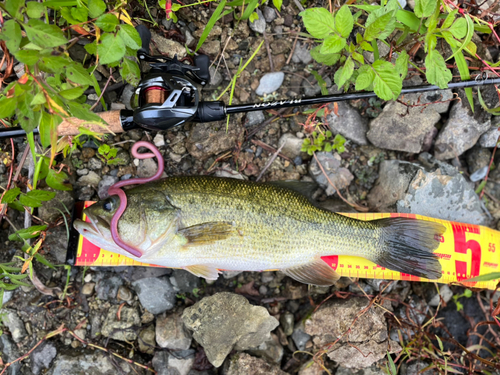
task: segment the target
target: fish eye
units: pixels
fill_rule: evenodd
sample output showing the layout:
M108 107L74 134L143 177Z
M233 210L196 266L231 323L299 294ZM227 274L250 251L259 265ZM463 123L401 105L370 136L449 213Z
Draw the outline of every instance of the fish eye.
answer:
M105 211L111 212L113 209L113 205L111 199L107 198L103 203L103 206L102 206Z

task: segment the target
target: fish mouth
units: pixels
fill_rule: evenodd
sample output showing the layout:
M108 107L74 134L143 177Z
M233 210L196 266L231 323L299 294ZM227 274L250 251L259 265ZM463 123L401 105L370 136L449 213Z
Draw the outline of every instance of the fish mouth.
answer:
M108 230L109 232L110 227L109 223L103 219L99 217L94 217L91 215L87 214L87 218L88 218L90 222L87 222L80 219L75 220L74 225L75 229L83 235L92 235L99 236L105 238L104 234L99 226Z

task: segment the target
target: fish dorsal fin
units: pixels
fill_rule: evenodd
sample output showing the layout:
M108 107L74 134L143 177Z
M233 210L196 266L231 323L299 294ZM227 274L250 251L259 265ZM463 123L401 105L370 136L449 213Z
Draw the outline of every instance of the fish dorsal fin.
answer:
M186 241L185 246L196 246L209 244L218 241L226 239L235 233L236 228L231 222L208 222L206 223L198 224L178 230L178 234L184 237Z
M202 277L208 280L217 280L219 272L217 269L212 266L202 265L194 265L190 266L187 266L182 268L199 277Z
M337 273L322 260L318 259L310 263L280 270L288 276L298 281L303 283L321 286L327 286L331 285L340 278L340 275Z

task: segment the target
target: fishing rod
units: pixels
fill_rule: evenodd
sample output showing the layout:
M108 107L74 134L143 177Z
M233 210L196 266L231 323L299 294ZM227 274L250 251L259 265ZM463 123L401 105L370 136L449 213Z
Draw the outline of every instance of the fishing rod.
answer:
M189 65L178 61L177 57L170 59L163 56L150 56L148 53L151 36L150 32L144 25L140 25L136 28L141 38L142 47L138 52L138 58L142 61L151 63L151 69L141 80L134 93L134 101L137 107L132 110L116 110L97 113L107 124L107 128L97 124L90 124L86 121L74 118L67 118L58 127L58 135L79 135L79 126L84 126L92 131L101 132L106 128L109 132L118 133L138 128L157 131L170 129L188 122L208 122L224 120L229 114L244 113L266 109L276 109L378 97L374 92L359 92L283 100L268 102L233 105L227 105L221 101L201 101L198 85L204 86L211 80L209 71L210 61L207 55L198 55L193 58L194 65ZM496 84L500 84L500 78L491 79L482 77L481 80L473 80L447 84L449 89L455 89ZM26 136L26 132L20 127L0 129L0 139ZM441 90L438 86L431 85L402 88L401 94L419 93L428 91ZM38 135L38 128L32 132Z

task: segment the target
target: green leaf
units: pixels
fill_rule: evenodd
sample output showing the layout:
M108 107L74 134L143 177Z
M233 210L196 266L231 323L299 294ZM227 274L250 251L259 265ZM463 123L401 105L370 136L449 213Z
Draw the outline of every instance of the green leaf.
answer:
M384 100L393 100L397 99L401 91L402 87L402 80L396 69L393 64L389 62L381 60L376 60L372 65L376 75L373 83L374 87L374 91L378 97Z
M41 56L39 60L39 67L48 72L53 73L60 73L64 69L71 64L70 60L63 56L55 56L50 55L46 56Z
M437 4L437 0L415 0L415 6L414 11L416 16L420 18L424 18L428 17L433 14L436 8Z
M226 0L222 0L218 5L208 22L201 36L195 49L196 53L203 44L207 38L210 32L213 28L215 24L218 20L226 4Z
M396 70L401 76L403 80L405 79L408 71L409 57L405 49L399 55L397 59L396 60Z
M469 289L465 289L463 294L464 294L465 297L468 298L472 297L473 294L471 290Z
M21 29L19 25L16 21L12 20L7 20L4 24L2 31L0 35L0 39L5 41L7 47L11 53L15 53L19 48L22 38Z
M118 24L119 24L119 22L117 18L114 14L108 13L104 14L97 19L95 23L100 29L106 32L113 32Z
M320 87L322 95L328 95L328 91L326 83L322 77L315 70L311 70L311 72L317 81Z
M23 24L24 29L25 29L28 39L35 44L41 47L48 48L57 47L67 43L67 41L63 34L62 30L58 26L54 25L50 25L46 24L40 20L34 19L30 19L27 24Z
M258 13L256 12L254 12L250 15L249 20L252 24L253 23L257 20L259 19Z
M1 203L10 203L14 201L19 194L20 194L21 190L19 187L18 187L7 190L6 192L1 200Z
M44 93L40 91L34 97L30 104L30 106L35 106L37 105L46 103L46 99Z
M67 175L64 171L57 172L53 169L49 169L49 172L46 178L46 181L47 185L57 190L64 190L69 191L73 189L70 181Z
M6 98L8 97L4 97L0 98L0 119L9 118L14 114L16 107L17 99L16 97Z
M72 8L64 7L60 9L61 15L68 23L72 25L79 24L80 22L80 21L74 18L71 11Z
M22 20L22 17L18 14L20 10L24 5L25 4L25 0L7 0L3 3L5 7L5 8L9 13L11 16L19 19Z
M411 31L416 32L420 29L422 33L426 32L426 27L422 24L421 26L420 20L413 12L402 10L398 10L396 13L396 17L398 21L402 23L404 25L409 27Z
M247 2L247 6L246 6L243 14L241 17L242 20L245 20L249 19L251 15L259 5L259 0L250 0L250 2ZM220 17L217 17L217 21L219 18Z
M448 82L450 82L452 78L452 73L446 66L445 60L438 51L432 49L427 55L425 59L426 73L426 78L429 83L436 85L442 89L447 88L448 86Z
M338 59L339 60L341 55L337 53L335 54L321 54L320 49L321 51L321 46L315 46L310 52L313 59L320 63L324 65L331 66L337 63Z
M73 100L79 98L85 91L87 87L88 86L85 86L81 87L76 87L69 89L61 91L59 93L62 97L69 100Z
M85 105L70 101L68 101L67 104L72 115L73 116L83 120L99 124L105 124L101 117L94 113L89 110L90 106L85 104Z
M134 50L137 50L141 48L142 44L142 42L139 34L135 28L130 25L126 24L122 24L124 25L120 25L120 29L118 33L120 35L124 42L126 46Z
M365 63L363 55L357 52L353 52L352 55L353 59L357 61L361 64L363 64Z
M14 201L10 203L8 203L8 205L9 207L21 212L25 212L24 207L25 206L21 205L18 201Z
M73 18L80 22L84 22L87 21L88 17L88 10L84 7L75 7L71 8L71 14Z
M388 363L389 363L388 367L389 371L389 375L397 375L397 368L389 352L387 352Z
M42 201L48 201L54 198L56 194L55 192L43 190L33 190L26 193L28 197Z
M458 9L455 9L449 13L446 18L444 22L441 27L442 29L446 29L450 27L455 19L456 14L458 13Z
M19 202L24 206L33 207L31 208L41 207L42 205L40 201L36 199L29 197L26 195L25 194L21 194L19 198Z
M472 278L464 280L461 281L464 282L484 282L500 279L500 272L494 272L490 273L482 275Z
M373 52L374 50L370 43L369 43L365 41L361 42L361 45L360 45L363 50Z
M283 0L273 0L273 4L279 12L280 11L281 11L282 4Z
M88 8L89 16L92 18L96 18L103 14L106 10L106 6L103 0L89 0L88 3Z
M470 74L469 70L468 65L462 52L460 52L455 55L455 62L458 68L460 75L460 76L463 81L471 79L470 78ZM472 89L473 88L469 87L464 89L470 106L472 111L473 113L474 111L474 101ZM451 47L453 52L455 47Z
M371 41L375 39L384 39L388 37L394 30L396 25L395 11L392 11L385 14L377 19L368 26L365 31L364 38L367 41Z
M333 34L326 37L321 47L320 53L324 55L327 54L332 54L340 52L345 47L346 43L346 39L345 39L341 37L337 34Z
M324 8L311 8L303 11L299 14L302 18L304 24L309 34L315 38L322 39L326 38L330 34L335 32L335 23L334 18L328 10Z
M363 65L359 70L359 74L356 80L355 87L356 90L363 90L368 88L373 84L375 77L375 73L373 69L366 65Z
M453 34L455 38L460 39L464 38L467 32L467 22L465 18L458 18L449 29L449 31Z
M126 49L123 39L120 36L106 33L101 38L101 43L97 47L97 51L99 58L99 62L103 65L113 63L119 61L125 55Z
M38 62L40 53L36 50L20 50L16 52L15 51L14 55L19 61L25 64L30 66L36 64L34 63Z
M36 237L40 234L40 232L45 230L48 227L45 225L38 225L34 226L30 226L32 227L22 229L17 231L13 234L9 235L8 239L11 241L21 241L21 239L28 239Z
M455 50L453 54L449 58L445 59L448 60L452 58L458 53L464 49L471 42L474 32L474 25L472 20L468 14L465 14L465 18L467 25L467 29L465 38L463 43L459 48Z
M343 5L335 14L335 26L337 30L343 38L347 38L352 31L354 24L354 20L351 11L347 5Z
M44 112L46 111L42 112L42 116L39 127L40 139L43 147L48 147L51 145L51 141L54 136L57 141L57 127L62 121L61 117L54 115L47 114L49 113Z
M95 39L92 43L89 43L84 46L84 47L87 52L88 53L92 55L96 55L97 53L97 47Z
M339 89L343 86L352 75L354 70L354 63L351 57L349 57L344 64L342 68L338 70L334 77L334 80L337 85ZM340 71L338 75L336 74Z
M135 61L129 60L128 58L124 58L121 65L120 69L120 73L123 79L127 82L136 87L139 83L141 75L140 69L138 65Z
M76 63L71 65L66 69L66 75L67 79L75 83L83 85L92 85L93 83L92 79L90 75L87 71L82 65Z

